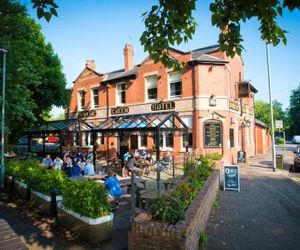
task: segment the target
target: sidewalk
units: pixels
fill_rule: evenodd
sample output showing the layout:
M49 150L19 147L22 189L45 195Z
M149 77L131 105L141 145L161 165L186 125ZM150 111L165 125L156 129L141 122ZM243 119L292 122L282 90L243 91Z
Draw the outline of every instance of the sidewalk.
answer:
M266 154L249 159L248 167L241 167L241 192L231 191L220 191L218 199L219 207L212 214L206 230L208 237L207 249L293 249L299 249L300 243L300 183L297 183L299 173L295 174L288 173L289 164L289 158L283 170L278 170L274 173L271 166L271 154Z

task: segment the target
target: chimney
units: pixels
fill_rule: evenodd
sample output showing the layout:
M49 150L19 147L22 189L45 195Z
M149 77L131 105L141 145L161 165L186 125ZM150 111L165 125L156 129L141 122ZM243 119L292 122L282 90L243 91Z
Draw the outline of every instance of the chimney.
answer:
M133 57L134 53L133 50L133 46L129 44L126 44L123 50L124 54L124 65L125 71L131 70L133 67Z
M87 60L85 65L87 69L88 68L94 70L96 69L96 65L94 61L95 60Z

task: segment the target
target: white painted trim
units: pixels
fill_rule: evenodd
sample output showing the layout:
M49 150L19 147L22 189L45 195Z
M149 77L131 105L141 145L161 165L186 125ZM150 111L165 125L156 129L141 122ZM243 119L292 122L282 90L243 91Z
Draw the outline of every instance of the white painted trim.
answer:
M118 82L120 83L116 83L115 92L115 106L122 106L126 105L126 93L127 95L126 90L126 83L124 82ZM118 92L118 85L120 85L123 84L125 85L125 91L124 89L125 93L125 103L121 103L118 101L121 101L117 99L119 99Z
M27 184L21 182L17 180L15 180L15 184L16 183L20 186L25 189L27 189Z
M35 191L32 190L31 192L40 198L48 202L51 202L51 196L46 195L42 193ZM56 199L58 202L63 200L63 198L60 194L59 196L56 196Z
M157 71L151 71L153 72L144 73L143 76L144 79L147 77L156 75L157 77L159 74L159 72Z
M64 207L63 204L59 203L58 206L60 208L66 212L70 214L80 220L89 225L95 225L100 224L114 220L113 219L113 213L109 213L109 215L97 218L92 218L84 216L82 216L79 214L75 212Z

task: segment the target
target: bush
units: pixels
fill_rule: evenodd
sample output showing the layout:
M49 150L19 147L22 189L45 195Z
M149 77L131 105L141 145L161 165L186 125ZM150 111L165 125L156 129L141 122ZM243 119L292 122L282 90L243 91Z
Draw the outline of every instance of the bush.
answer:
M276 142L279 144L284 144L285 140L284 142L284 138L278 137L280 138L276 138Z
M207 154L206 156L210 159L214 161L221 160L223 156L218 152L214 152L214 153Z
M67 208L83 216L91 217L92 218L96 218L108 215L111 210L111 206L108 197L107 191L104 186L98 183L91 180L79 180L68 183L65 187L62 192L63 198L63 205Z
M206 180L210 174L211 159L205 156L200 156L192 160L187 161L184 167L185 180L178 185L174 190L158 199L154 202L151 208L152 210L152 215L154 219L161 222L166 223L176 224L177 220L184 219L185 212L204 184Z
M60 194L67 181L67 178L65 174L57 170L48 170L41 166L38 161L30 160L21 161L15 160L10 160L7 164L7 174L12 176L19 181L28 185L32 190L40 192L47 195L51 195L51 191L54 187Z

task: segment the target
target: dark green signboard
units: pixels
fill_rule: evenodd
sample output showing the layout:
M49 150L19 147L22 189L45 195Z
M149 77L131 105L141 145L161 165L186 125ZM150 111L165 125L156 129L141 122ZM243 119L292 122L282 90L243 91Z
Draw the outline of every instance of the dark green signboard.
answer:
M222 126L220 122L210 121L212 122L205 122L204 125L204 146L207 147L213 148L222 146Z
M224 190L235 190L240 191L240 181L239 166L235 165L231 165L227 166L224 166Z

